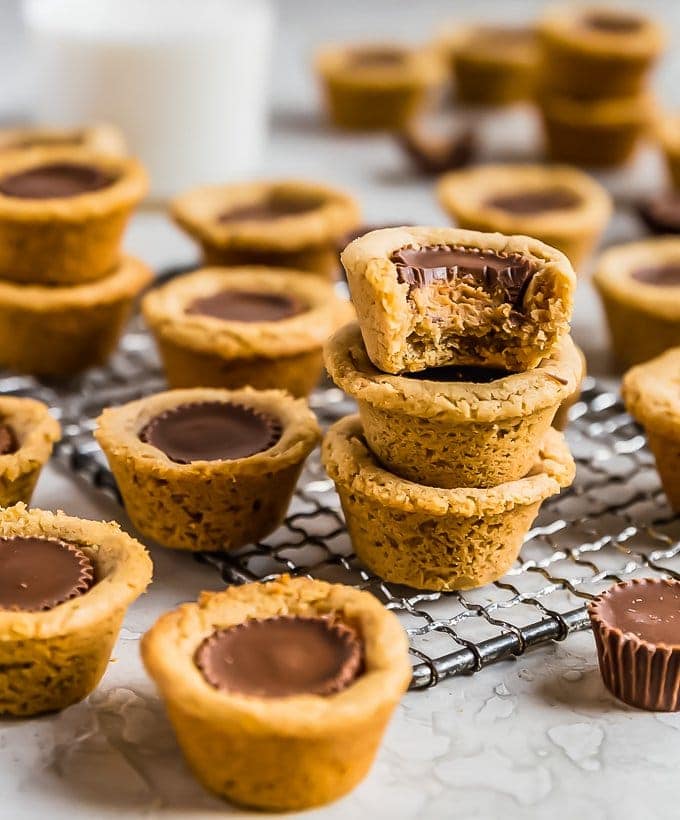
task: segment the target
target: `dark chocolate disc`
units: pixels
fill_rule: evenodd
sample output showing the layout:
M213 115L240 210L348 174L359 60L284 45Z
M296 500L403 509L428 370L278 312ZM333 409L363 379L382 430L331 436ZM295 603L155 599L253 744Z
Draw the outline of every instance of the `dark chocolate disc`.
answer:
M0 455L5 455L14 453L18 448L18 441L15 433L11 426L6 424L0 423Z
M38 611L47 610L87 592L94 582L94 569L91 560L77 545L57 539L27 536L0 537L0 609L9 610Z
M237 206L218 214L218 222L223 223L253 221L271 221L287 217L305 214L317 209L324 203L318 196L308 196L290 197L274 193L267 197L250 204Z
M671 287L680 286L680 261L673 263L663 263L656 265L652 265L635 269L630 274L632 279L649 285L663 287Z
M278 321L296 316L305 310L304 304L294 297L281 293L267 293L225 289L205 297L196 298L187 307L185 313L192 315L203 315L227 321L254 322L267 322Z
M535 215L540 213L574 208L580 204L581 198L574 192L566 188L555 186L542 189L509 194L495 195L484 202L485 206L494 208L518 215Z
M208 461L241 459L266 450L279 441L282 431L281 422L273 416L242 405L226 402L207 402L181 404L156 416L139 433L140 439L165 453L171 460L181 464L204 460Z
M640 204L638 210L647 227L654 233L661 234L671 234L680 233L680 193L670 191L659 195Z
M638 31L643 27L643 22L642 18L631 14L619 12L615 9L593 11L585 14L581 21L586 27L599 32L615 34L630 34Z
M95 166L68 162L56 162L38 166L0 179L0 193L9 197L31 199L45 199L71 197L100 190L111 185L115 180L110 174Z
M194 660L208 683L220 690L264 698L283 697L306 694L329 695L346 689L361 673L363 653L361 641L355 631L346 625L320 617L281 616L262 620L250 620L236 626L216 631L199 646Z
M407 57L408 53L405 49L394 46L365 46L352 49L347 53L347 62L353 68L389 68L402 66Z

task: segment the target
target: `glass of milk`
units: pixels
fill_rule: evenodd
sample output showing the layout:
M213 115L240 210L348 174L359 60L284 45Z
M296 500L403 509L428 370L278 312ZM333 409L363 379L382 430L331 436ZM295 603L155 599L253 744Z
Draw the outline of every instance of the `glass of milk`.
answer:
M104 121L115 123L125 132L131 151L145 163L151 174L153 197L163 199L195 184L239 179L258 170L266 137L268 68L274 17L271 0L58 0L24 0L23 7L35 77L35 118L43 124L71 126Z

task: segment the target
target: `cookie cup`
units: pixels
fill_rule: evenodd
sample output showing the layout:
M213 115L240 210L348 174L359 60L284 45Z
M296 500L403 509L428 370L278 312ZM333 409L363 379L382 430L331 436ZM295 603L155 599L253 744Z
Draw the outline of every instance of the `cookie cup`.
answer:
M680 237L663 237L622 244L604 252L596 262L593 282L600 295L606 316L615 357L621 366L628 367L648 360L675 346L680 344L680 285L653 285L634 279L631 274L637 269L655 265L680 263Z
M581 366L575 389L567 395L560 405L551 425L559 431L564 431L569 423L569 417L571 408L578 402L581 396L583 383L587 375L587 363L585 355L582 349L575 345L576 350Z
M307 396L319 382L323 370L322 345L333 331L354 316L354 310L348 302L337 297L331 284L304 273L283 269L249 268L207 268L175 279L149 292L142 302L144 317L155 337L169 385L174 388L203 386L235 389L248 385L260 389L283 389L295 396ZM305 305L304 311L289 318L277 321L247 322L229 321L203 315L187 313L187 308L196 298L207 297L226 289L237 291L280 294L295 298Z
M536 461L544 438L561 403L576 390L581 374L581 363L571 337L565 338L551 356L545 359L533 370L506 376L488 383L459 381L449 382L385 374L373 366L367 356L358 325L352 324L340 330L328 342L325 349L326 368L334 382L357 401L365 439L378 461L401 478L421 484L444 488L469 487L485 488L522 478Z
M266 810L298 810L330 802L351 791L368 773L389 718L412 677L406 639L398 620L369 593L321 581L284 576L266 584L255 583L229 589L220 593L203 593L197 604L187 604L161 617L142 640L142 656L148 672L154 680L165 703L182 751L197 778L210 790L235 803ZM350 686L333 696L299 695L283 698L262 698L221 691L208 684L193 660L200 643L217 629L229 627L251 619L264 619L281 615L332 616L356 630L364 644L364 671Z
M673 348L652 359L634 367L625 374L622 384L622 395L627 409L636 421L644 427L650 448L655 457L656 465L664 491L671 506L676 511L680 511L680 399L677 394L677 385L680 378L680 348Z
M670 178L674 189L680 189L680 116L667 114L660 117L656 127L656 134L663 153Z
M36 509L28 510L22 503L3 511L0 521L0 537L20 536L56 538L76 544L92 561L95 571L95 583L87 592L47 611L0 611L0 713L19 716L29 716L62 709L81 700L94 690L104 673L128 606L143 593L151 580L152 564L145 549L134 539L119 529L119 524L90 521Z
M54 287L0 281L0 365L15 371L43 376L67 377L93 366L104 364L116 346L136 296L152 280L152 272L140 260L125 256L109 276L101 280L76 286Z
M443 176L437 186L438 198L442 207L460 228L507 234L521 234L534 237L563 252L577 271L589 255L602 234L612 214L612 200L606 189L590 176L570 166L490 164L452 172ZM492 201L495 197L513 196L525 194L540 194L547 191L559 191L574 198L569 206L528 213L519 213L494 205Z
M106 154L119 157L127 156L127 148L123 134L117 126L109 123L99 123L94 125L72 128L66 128L42 126L34 126L0 129L0 151L13 150L25 150L39 148L73 148L84 149L99 154Z
M131 520L142 534L164 546L181 550L228 551L258 541L276 529L283 520L304 461L319 441L319 428L315 417L304 400L296 400L282 391L259 391L246 388L238 391L211 389L171 390L105 410L99 418L95 436L107 458ZM139 432L156 416L175 407L196 402L231 402L274 416L282 426L282 435L272 447L245 458L229 460L199 461L182 464L173 461L159 449L140 440Z
M33 399L8 396L0 396L0 424L7 424L12 430L19 446L14 452L0 455L0 507L8 507L20 502L29 503L42 469L51 456L54 443L61 438L60 424L49 414L48 406Z
M304 270L330 277L335 276L337 269L337 242L348 232L360 225L360 211L355 199L343 191L325 185L299 180L276 180L250 183L206 186L192 189L175 198L171 204L171 215L178 225L201 245L205 265L245 266L258 265ZM310 203L310 210L266 220L248 219L220 222L220 215L239 208L253 206L273 198L294 203Z
M336 485L353 547L358 557L369 570L385 580L419 589L436 590L470 589L482 586L500 578L515 561L525 537L543 501L573 482L575 467L562 434L552 429L547 430L536 464L525 478L487 489L473 488L442 489L409 482L384 469L369 449L357 415L338 421L326 434L322 451L325 468Z
M421 227L400 227L373 231L351 242L341 255L368 356L378 369L395 374L451 364L498 367L513 371L535 368L568 331L576 279L569 260L560 252L535 239L524 236L510 236L451 228ZM520 256L530 265L531 273L517 310L509 303L497 304L481 283L475 288L459 284L457 279L418 286L399 281L397 267L390 257L399 250L406 248L420 249L439 245Z
M443 79L442 67L434 54L428 50L407 48L393 44L376 44L359 46L328 46L318 51L315 62L331 122L338 128L357 131L401 130L427 102L428 95ZM402 62L383 64L352 65L352 54L356 49L360 53L362 49L397 50L404 54Z
M74 148L36 148L27 150L0 153L0 178L52 163L69 163L91 165L110 175L114 181L102 189L73 196L38 199L11 197L0 193L0 278L26 284L73 285L100 279L111 273L119 262L121 238L131 212L148 191L147 174L137 160Z

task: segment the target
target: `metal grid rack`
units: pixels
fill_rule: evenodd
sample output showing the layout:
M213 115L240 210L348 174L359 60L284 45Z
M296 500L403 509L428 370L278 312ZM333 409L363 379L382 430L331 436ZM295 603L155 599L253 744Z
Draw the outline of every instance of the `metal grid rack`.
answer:
M575 484L556 498L545 503L523 546L520 559L503 579L476 591L443 593L421 592L383 581L366 571L352 554L336 495L314 452L306 467L284 525L265 541L226 555L200 554L195 557L216 569L227 584L270 578L284 572L351 584L371 591L399 616L409 635L413 660L413 688L428 687L451 675L475 672L491 663L588 627L586 602L605 587L623 578L664 575L680 579L680 524L667 507L643 435L624 410L613 388L589 379L581 400L573 407L568 439L578 466ZM96 417L104 406L120 403L163 388L164 383L150 339L140 326L133 323L108 367L91 372L69 384L49 385L28 377L0 375L0 394L30 395L48 403L62 422L64 437L55 454L68 470L84 476L93 485L118 497L115 482L91 433ZM351 402L336 388L327 386L316 391L310 401L325 425L353 410Z

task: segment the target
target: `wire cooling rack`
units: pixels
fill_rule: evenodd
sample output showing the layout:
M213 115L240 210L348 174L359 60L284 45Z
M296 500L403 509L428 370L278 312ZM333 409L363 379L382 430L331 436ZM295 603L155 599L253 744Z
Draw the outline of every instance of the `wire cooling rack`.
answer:
M613 386L600 383L587 379L581 401L572 408L568 439L578 467L575 485L544 504L514 567L501 580L475 591L443 593L422 592L385 582L368 572L353 556L337 498L315 452L307 463L284 525L265 541L226 555L200 554L196 558L215 568L227 584L270 578L283 572L341 582L370 590L399 616L409 636L413 661L413 688L432 686L449 675L475 672L492 663L588 627L586 602L613 582L637 576L680 576L680 524L668 509L641 431L624 411ZM68 384L50 385L28 377L0 375L0 394L30 395L49 404L62 423L64 437L55 454L68 470L84 476L93 486L118 496L115 482L92 435L94 421L103 407L128 401L165 386L150 338L134 321L109 365ZM353 410L352 403L338 390L326 384L315 392L310 400L322 423L329 423Z

